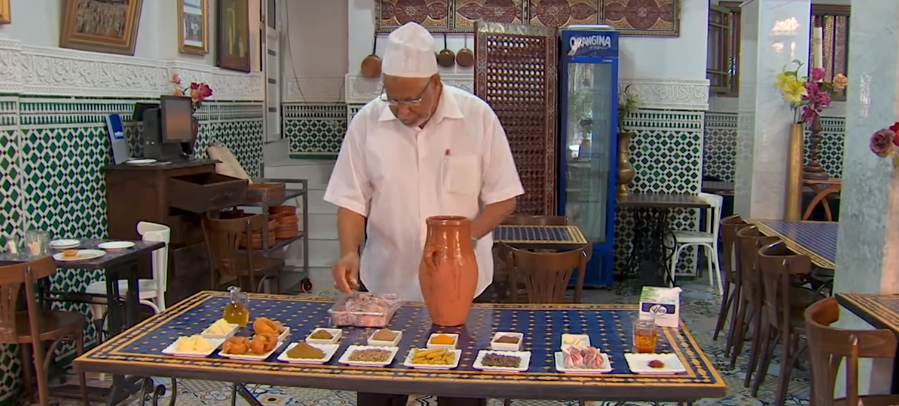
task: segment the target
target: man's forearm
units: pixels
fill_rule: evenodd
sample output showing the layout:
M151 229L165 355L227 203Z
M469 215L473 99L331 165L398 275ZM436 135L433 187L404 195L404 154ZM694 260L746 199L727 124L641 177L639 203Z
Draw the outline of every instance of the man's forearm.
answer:
M337 217L338 236L340 244L341 256L342 257L350 253L358 253L359 247L362 245L364 237L365 217L351 210L341 207L338 208Z
M472 221L471 226L472 237L479 239L494 230L506 217L514 212L516 205L516 198L506 200L486 205L476 219Z

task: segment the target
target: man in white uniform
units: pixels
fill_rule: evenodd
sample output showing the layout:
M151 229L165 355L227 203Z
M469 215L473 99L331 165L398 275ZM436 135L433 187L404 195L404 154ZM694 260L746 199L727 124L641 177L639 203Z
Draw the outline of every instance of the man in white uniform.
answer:
M368 291L377 294L395 293L407 301L423 301L418 279L419 265L426 237L426 218L437 215L461 215L470 219L479 272L475 298L484 293L493 280L492 231L515 207L515 200L523 191L504 130L492 109L477 96L443 84L438 73L433 36L426 29L415 23L407 23L389 35L383 58L383 94L360 110L350 124L324 198L338 207L338 230L342 256L333 268L335 287L346 293L358 288L361 262L361 282ZM405 406L406 396L359 393L358 406ZM461 398L440 398L441 406L472 404ZM357 255L364 239L366 218L368 235L361 261ZM484 400L469 399L476 404Z

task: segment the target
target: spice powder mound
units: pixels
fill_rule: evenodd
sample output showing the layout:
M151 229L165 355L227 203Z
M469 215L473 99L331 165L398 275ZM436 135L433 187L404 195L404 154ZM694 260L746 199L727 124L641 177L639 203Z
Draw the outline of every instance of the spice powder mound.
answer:
M521 357L490 353L484 356L481 361L482 365L489 367L510 368L515 368L519 367L521 361Z
M519 342L518 337L509 335L505 335L496 339L494 342L499 343L512 344L516 344Z
M386 362L391 352L387 350L377 349L365 349L363 350L356 350L351 353L348 359L353 362L367 362L369 363Z
M323 330L318 330L309 336L311 337L309 338L315 339L328 340L333 339L333 335L328 332L329 331Z

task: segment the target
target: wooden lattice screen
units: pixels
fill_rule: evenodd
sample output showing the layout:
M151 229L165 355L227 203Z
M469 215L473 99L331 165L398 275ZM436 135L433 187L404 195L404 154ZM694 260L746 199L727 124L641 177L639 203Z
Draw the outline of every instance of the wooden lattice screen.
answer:
M476 23L476 40L475 93L492 107L506 131L512 152L526 193L518 199L516 213L532 215L555 215L557 211L557 167L558 133L557 116L558 48L557 29L548 27L492 23Z

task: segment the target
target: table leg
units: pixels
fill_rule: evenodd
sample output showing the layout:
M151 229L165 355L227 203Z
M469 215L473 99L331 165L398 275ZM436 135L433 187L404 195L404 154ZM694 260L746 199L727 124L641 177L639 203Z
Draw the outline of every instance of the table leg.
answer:
M115 336L124 331L125 325L125 310L120 299L120 293L118 285L118 278L119 276L117 268L108 268L105 275L107 307L107 338Z
M254 406L265 406L260 402L258 401L250 390L242 383L234 383L232 386L232 405L236 405L236 395L238 395L246 401L249 405Z
M637 208L633 210L634 224L634 235L632 241L632 247L624 271L624 279L618 290L618 294L624 294L629 288L636 289L648 284L657 284L659 270L664 271L666 276L665 282L671 281L671 276L668 272L668 264L673 251L665 246L665 238L669 234L668 217L669 211L664 208Z
M892 377L891 394L899 395L899 348L897 348L897 355L894 360Z
M164 384L154 385L153 378L148 377L142 379L142 384L140 406L144 406L147 401L149 400L152 406L159 406L159 401L163 395L164 396L167 391ZM171 396L169 400L169 406L174 406L176 402L178 392L177 387L177 379L171 377ZM148 393L152 390L152 394Z
M137 260L133 260L122 266L127 268L127 272L128 290L126 294L126 304L125 306L127 314L126 321L126 328L136 325L139 321L139 310L140 306L139 299L139 283L138 279L139 275L139 264Z

